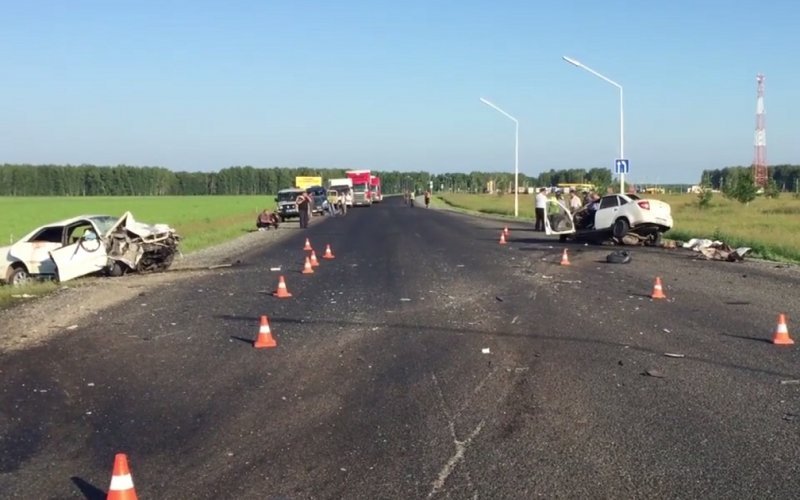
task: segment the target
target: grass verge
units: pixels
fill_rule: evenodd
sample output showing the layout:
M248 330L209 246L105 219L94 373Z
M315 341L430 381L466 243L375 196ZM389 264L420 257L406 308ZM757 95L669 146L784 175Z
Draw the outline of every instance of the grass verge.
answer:
M0 197L0 213L4 214L0 222L0 246L14 242L41 225L85 214L104 214L120 216L126 211L131 211L136 220L149 223L166 223L174 227L182 237L180 251L186 254L233 239L253 229L257 213L265 208L274 208L274 196L257 196L108 197ZM0 286L0 309L22 300L30 300L23 294L39 296L47 294L58 288L58 284L44 282L21 287Z
M768 260L800 263L800 220L797 216L800 212L800 199L787 194L775 199L761 197L746 205L715 195L709 207L701 209L698 204L696 195L688 194L652 195L671 204L674 226L667 236L672 239L685 241L694 238L707 238L722 241L733 247L751 247L752 256ZM446 207L466 212L508 217L513 215L514 195L500 195L448 193L437 196ZM533 216L533 196L520 194L519 199L519 213L521 219L531 220Z

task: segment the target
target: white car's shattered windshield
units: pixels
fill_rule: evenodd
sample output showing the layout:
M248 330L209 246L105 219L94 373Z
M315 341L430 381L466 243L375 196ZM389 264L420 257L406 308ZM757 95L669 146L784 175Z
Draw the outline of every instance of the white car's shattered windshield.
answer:
M106 234L117 221L118 217L106 216L91 217L90 220L94 223L101 235Z

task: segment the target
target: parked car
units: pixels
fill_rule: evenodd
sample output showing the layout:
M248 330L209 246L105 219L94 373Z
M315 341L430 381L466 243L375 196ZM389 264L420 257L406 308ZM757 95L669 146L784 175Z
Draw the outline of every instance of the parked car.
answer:
M102 272L116 277L130 271L139 272L165 270L170 266L178 249L180 237L172 228L164 224L149 225L135 221L131 213L127 212L119 218L107 215L86 215L48 224L34 230L12 245L0 248L0 280L8 284L19 285L34 279L54 278L60 281L66 281L78 277Z
M546 234L560 235L562 241L572 237L579 239L598 241L612 239L619 243L642 243L656 246L661 244L663 234L673 227L670 204L654 199L643 199L634 194L609 194L600 199L599 208L593 218L587 206L572 214L563 201L550 200L545 210L545 226Z
M324 215L328 202L327 197L327 193L325 188L321 186L312 186L305 189L311 196L313 201L312 208L312 212L317 214Z
M299 211L297 207L296 199L305 191L297 188L287 188L279 191L275 199L277 203L277 211L281 222L294 218L299 217Z

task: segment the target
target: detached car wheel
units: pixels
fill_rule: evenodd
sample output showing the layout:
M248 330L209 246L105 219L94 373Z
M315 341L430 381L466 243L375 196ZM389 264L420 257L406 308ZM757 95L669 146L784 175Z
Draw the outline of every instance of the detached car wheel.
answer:
M627 235L630 229L630 226L627 220L623 219L619 219L615 221L612 229L612 233L614 237L620 240L626 235Z
M31 278L27 270L24 266L19 265L12 268L7 277L7 282L13 286L19 286L24 285L30 282Z
M120 262L115 262L108 268L108 275L112 277L121 277L127 272L128 268L126 265Z

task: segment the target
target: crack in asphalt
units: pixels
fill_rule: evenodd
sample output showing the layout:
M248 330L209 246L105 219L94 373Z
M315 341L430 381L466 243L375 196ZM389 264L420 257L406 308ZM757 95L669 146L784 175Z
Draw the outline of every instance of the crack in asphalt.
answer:
M464 441L459 440L455 428L455 419L448 410L445 398L443 392L436 376L432 373L432 378L438 394L441 408L448 422L448 425L455 449L455 451L442 468L432 486L427 498L431 498L437 494L443 487L449 477L458 465L463 459L466 451L473 440L481 431L486 422L483 418ZM474 487L468 472L466 472L469 490L474 490ZM476 491L473 491L473 498L477 499L478 495Z

